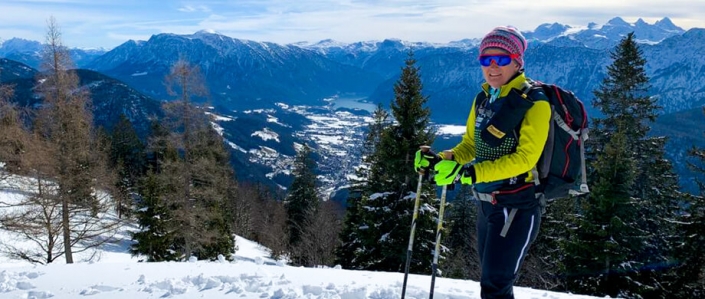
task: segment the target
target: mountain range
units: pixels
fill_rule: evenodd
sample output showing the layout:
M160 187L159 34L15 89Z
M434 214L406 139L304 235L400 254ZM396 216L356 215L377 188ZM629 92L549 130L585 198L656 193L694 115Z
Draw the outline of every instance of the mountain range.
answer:
M372 104L388 105L393 98L393 86L410 52L419 66L433 121L438 124L464 124L473 97L483 79L477 61L479 39L466 39L443 44L404 41L395 39L349 43L326 40L314 43L279 44L244 40L200 30L192 35L158 34L145 41L128 41L110 51L71 49L71 55L87 77L94 77L95 86L122 86L108 93L123 94L131 103L121 103L120 111L133 111L135 121L158 115L158 102L169 99L162 80L177 59L184 59L200 67L210 88L210 97L201 100L213 107L213 113L223 117L214 122L221 125L223 136L238 147L232 147L241 165L257 160L260 167L250 167L248 177L275 179L286 173L286 165L264 162L262 152L277 153L282 160L293 155L293 143L305 143L312 135L304 133L317 123L316 111L327 117L337 117L340 110L330 109L330 99L360 99ZM600 84L612 59L609 52L628 32L634 32L647 62L646 71L651 80L650 94L657 98L665 118L676 121L654 125L661 132L682 132L678 125L688 125L693 132L705 131L705 122L701 118L687 122L680 117L698 117L699 108L705 104L705 60L700 53L705 53L705 29L695 28L686 31L672 23L667 17L651 25L641 20L629 24L619 17L601 25L591 23L581 28L554 23L540 25L535 30L522 32L531 43L526 53L526 71L529 77L545 82L558 84L575 92L587 105L591 116L600 116L591 105L592 93ZM13 67L13 72L21 72L28 67L39 69L41 43L12 38L0 44L0 55L27 65L23 67ZM694 144L704 145L703 136L676 134L669 146L674 158L683 157L685 149ZM256 138L265 127L272 133L286 138L272 139ZM332 174L342 164L340 159L329 160L338 167L322 165ZM320 148L338 145L324 144L320 140L312 140ZM341 149L348 159L355 161L355 154ZM272 117L287 125L283 126L268 122ZM277 185L286 186L287 179L276 179ZM145 112L135 113L141 105L145 105ZM244 113L247 111L270 111L266 113ZM451 144L456 137L445 139ZM329 107L316 110L309 107Z

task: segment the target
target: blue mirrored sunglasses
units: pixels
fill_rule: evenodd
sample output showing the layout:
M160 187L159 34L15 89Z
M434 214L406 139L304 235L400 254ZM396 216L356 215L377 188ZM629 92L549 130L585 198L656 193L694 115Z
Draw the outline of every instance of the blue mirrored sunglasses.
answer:
M493 61L499 66L505 66L510 64L512 60L517 58L520 56L517 54L492 54L488 55L480 55L479 60L480 64L485 67L489 67Z

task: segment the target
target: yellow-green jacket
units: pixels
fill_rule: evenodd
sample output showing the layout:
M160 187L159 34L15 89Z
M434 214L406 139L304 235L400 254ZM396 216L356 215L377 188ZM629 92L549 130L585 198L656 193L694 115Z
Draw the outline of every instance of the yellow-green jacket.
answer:
M490 87L487 83L483 83L482 90L475 98L466 125L466 131L460 143L452 149L455 161L461 164L465 164L474 161L476 177L475 189L479 192L486 193L500 192L515 193L518 188L528 189L533 184L534 178L532 171L540 158L548 136L551 113L551 108L545 95L540 91L530 91L529 96L535 102L526 112L518 128L505 136L501 147L492 148L480 138L479 132L489 121L484 109L497 110L503 103L504 99L512 89L522 90L528 83L525 74L521 73L500 88L499 96L493 103L484 105L479 119L477 117L477 107L490 97Z

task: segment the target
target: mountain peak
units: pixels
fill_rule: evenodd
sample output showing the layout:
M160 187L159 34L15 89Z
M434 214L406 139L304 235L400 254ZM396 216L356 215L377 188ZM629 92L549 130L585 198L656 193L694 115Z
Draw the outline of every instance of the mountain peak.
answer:
M333 39L325 39L313 44L313 46L318 47L343 47L348 44L341 42L337 41Z
M216 30L212 29L203 29L198 31L193 35L219 35L219 34Z
M545 23L540 25L536 28L535 32L543 31L556 32L562 32L568 29L572 28L572 27L568 25L564 25L556 22L552 23L553 24Z
M625 21L620 17L616 17L611 19L607 22L608 25L619 26L629 26L630 24Z
M39 42L15 37L4 41L0 44L0 48L2 48L8 52L19 50L30 50L34 51L42 49L42 44Z
M645 22L642 18L640 18L636 21L635 25L639 27L642 27L649 26L649 24Z
M666 30L673 30L683 32L684 30L680 27L676 26L671 20L670 18L666 17L664 17L664 18L660 20L655 22L654 26Z

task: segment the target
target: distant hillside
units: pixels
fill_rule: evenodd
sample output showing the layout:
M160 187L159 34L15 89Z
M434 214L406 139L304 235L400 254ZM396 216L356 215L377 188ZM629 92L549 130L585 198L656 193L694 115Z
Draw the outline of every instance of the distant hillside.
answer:
M245 109L269 107L276 102L285 102L289 104L324 104L323 99L331 96L349 94L368 94L380 80L377 75L354 67L336 62L316 52L289 45L285 46L272 43L263 43L232 38L202 31L192 35L161 34L152 36L147 42L129 41L98 58L88 68L113 76L156 99L168 99L162 81L172 65L179 59L183 59L200 67L210 90L212 104L233 109Z
M150 121L162 117L163 113L160 103L150 98L119 81L94 71L78 69L77 73L80 80L80 86L89 90L91 96L95 125L109 130L116 124L120 114L124 113L132 123L139 135L145 138L149 131ZM0 59L0 83L14 85L15 93L13 100L22 106L33 107L41 103L41 99L34 91L36 83L37 70L18 62L6 59Z

